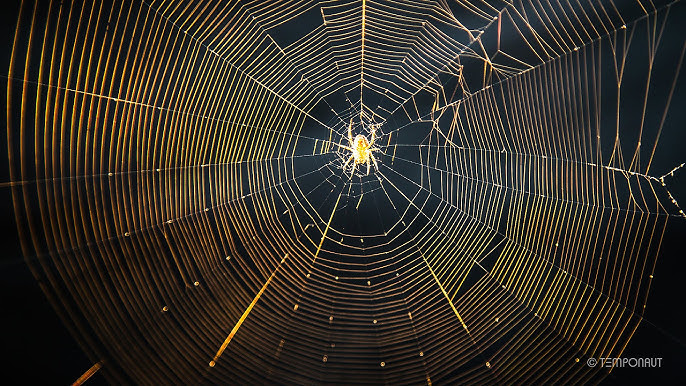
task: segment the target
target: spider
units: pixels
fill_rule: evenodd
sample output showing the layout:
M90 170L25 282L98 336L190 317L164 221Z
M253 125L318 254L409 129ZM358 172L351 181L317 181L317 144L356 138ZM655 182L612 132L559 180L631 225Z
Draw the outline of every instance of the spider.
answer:
M369 175L371 167L371 162L378 171L378 164L372 152L379 151L379 149L373 146L376 138L374 125L371 129L371 141L367 140L366 136L359 134L353 138L352 133L352 118L348 127L348 146L341 146L344 148L352 152L352 154L348 159L343 166L344 171L349 163L353 161L351 176L355 173L356 165L367 164L367 175Z

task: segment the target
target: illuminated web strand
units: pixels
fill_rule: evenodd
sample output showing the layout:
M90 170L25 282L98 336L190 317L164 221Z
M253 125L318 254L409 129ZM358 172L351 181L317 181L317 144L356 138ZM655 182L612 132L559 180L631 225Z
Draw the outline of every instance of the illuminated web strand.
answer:
M564 273L569 275L577 281L589 287L594 291L605 297L611 301L622 305L625 309L633 314L636 314L639 318L643 319L643 315L638 313L630 308L630 306L622 303L616 299L605 293L561 267L541 256L536 256ZM421 189L426 190L429 194L442 201L454 209L463 214L470 217L475 221L488 228L492 231L501 236L505 240L516 245L525 250L536 255L534 251L528 250L523 246L519 244L516 240L511 239L506 235L475 218L471 217L468 213L464 212L459 208L450 203L445 201L440 197L423 187L409 180ZM491 272L487 270L478 262L474 261L475 264L484 270L489 276L493 276ZM422 212L421 208L416 208L426 217L432 225L437 226L427 215ZM416 207L412 200L409 199L409 197L405 197L409 203ZM467 328L459 315L455 312L462 323L463 327ZM387 178L386 180L395 188L400 192ZM395 172L392 168L390 170Z

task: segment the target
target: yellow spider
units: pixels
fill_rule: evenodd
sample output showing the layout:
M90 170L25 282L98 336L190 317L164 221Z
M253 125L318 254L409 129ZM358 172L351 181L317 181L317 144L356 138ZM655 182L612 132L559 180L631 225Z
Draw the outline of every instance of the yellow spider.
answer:
M353 138L352 133L352 118L348 127L348 140L349 146L341 146L344 148L352 152L352 154L348 159L343 166L344 171L350 162L354 160L352 168L351 177L355 172L356 166L367 163L367 175L369 175L371 167L371 162L378 171L378 164L372 152L379 151L379 149L373 146L376 138L374 125L371 129L371 141L367 140L366 136L359 134Z

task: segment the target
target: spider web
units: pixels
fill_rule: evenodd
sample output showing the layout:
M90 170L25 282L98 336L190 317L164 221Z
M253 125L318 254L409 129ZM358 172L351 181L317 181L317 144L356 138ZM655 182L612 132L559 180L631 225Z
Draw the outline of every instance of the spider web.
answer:
M587 367L586 358L620 357L643 317L663 236L671 221L683 221L684 214L670 185L685 165L664 137L679 130L679 113L671 101L684 93L681 71L686 41L679 23L685 11L681 2L637 1L624 3L567 1L426 1L416 0L184 2L172 1L22 4L7 79L9 174L3 187L11 188L25 259L88 354L113 382L160 383L483 383L599 381L612 369ZM376 167L346 173L349 125L353 136L376 130Z

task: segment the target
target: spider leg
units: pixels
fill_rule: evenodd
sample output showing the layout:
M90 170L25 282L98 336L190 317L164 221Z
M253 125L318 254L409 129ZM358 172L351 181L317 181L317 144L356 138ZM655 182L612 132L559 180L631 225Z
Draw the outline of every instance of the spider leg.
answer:
M351 172L351 179L353 175L354 175L356 167L356 163L354 161L353 164Z
M343 167L344 172L350 162L355 158L352 155L351 158L350 156L346 162L345 162L343 166Z
M377 171L379 170L377 162L374 156L372 155L370 155L370 157L374 164L374 166Z
M370 173L371 164L368 160L367 162L367 175L371 174Z
M371 147L374 143L376 138L376 134L375 133L376 129L373 125L371 128L371 140L369 146Z
M353 144L352 129L352 125L353 121L351 117L350 122L348 128L348 138L349 144L352 148Z

